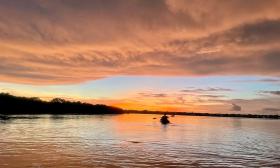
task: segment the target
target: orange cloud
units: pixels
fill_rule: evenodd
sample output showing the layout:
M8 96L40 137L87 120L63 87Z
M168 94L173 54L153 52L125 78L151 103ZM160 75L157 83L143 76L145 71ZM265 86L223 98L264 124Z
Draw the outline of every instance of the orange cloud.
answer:
M154 1L148 0L109 0L105 2L98 0L85 0L81 1L73 0L50 0L46 1L36 0L2 0L0 7L0 80L17 83L42 84L59 84L80 82L118 75L190 76L199 75L234 75L239 74L244 75L279 75L280 59L280 15L279 11L280 2L276 0L259 0L249 1L233 0L223 1L217 0L209 1L189 0L191 1L177 0Z

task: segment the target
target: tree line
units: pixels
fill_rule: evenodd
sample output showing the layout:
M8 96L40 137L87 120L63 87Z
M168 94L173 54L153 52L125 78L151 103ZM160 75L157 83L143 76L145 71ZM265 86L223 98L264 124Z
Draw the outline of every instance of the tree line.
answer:
M78 101L70 101L60 98L55 98L50 101L45 101L40 99L40 98L35 97L27 98L29 97L24 97L14 96L8 93L0 93L0 114L8 115L19 114L118 114L123 112L123 110L119 108L105 105L101 104L97 104L95 105Z

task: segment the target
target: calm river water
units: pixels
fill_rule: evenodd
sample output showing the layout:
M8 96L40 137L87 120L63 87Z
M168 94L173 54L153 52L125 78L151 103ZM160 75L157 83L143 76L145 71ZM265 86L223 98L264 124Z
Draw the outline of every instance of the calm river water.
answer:
M172 124L164 126L159 123L160 115L126 114L122 115L84 116L52 116L46 115L33 118L27 118L21 117L5 121L0 121L0 168L7 168L47 167L64 168L71 167L99 168L106 167L110 168L127 167L131 167L135 168L142 167L253 167L280 167L280 120L224 118L180 116L170 117Z

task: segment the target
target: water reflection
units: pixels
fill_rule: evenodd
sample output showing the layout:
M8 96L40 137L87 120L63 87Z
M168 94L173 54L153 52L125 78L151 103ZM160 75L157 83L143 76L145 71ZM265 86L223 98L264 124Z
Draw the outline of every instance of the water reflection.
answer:
M242 119L238 118L237 118L232 121L233 125L234 128L235 126L235 130L236 129L242 128Z
M26 117L16 118L9 121L0 122L0 167L94 167L212 167L216 166L223 167L279 167L280 132L279 130L280 122L276 120L268 120L202 117L178 116L170 118L172 123L168 125L162 125L159 121L152 118L160 118L160 115L140 115L127 114L123 115L87 116L36 116L36 120Z

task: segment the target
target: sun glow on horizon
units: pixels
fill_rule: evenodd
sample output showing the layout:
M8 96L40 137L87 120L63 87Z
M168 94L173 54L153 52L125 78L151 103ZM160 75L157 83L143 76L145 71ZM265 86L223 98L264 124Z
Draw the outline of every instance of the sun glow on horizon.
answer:
M77 101L86 102L94 104L104 104L130 110L170 111L183 112L199 112L222 113L230 113L234 112L241 113L263 113L260 109L266 109L268 105L266 100L270 100L269 102L271 107L276 108L278 104L278 97L272 92L278 88L277 78L259 77L230 76L226 77L182 77L163 77L159 78L147 77L138 77L125 76L121 77L107 78L85 83L69 85L36 86L32 85L27 85L4 83L0 83L1 92L8 92L17 96L38 97L48 101L57 97L72 101ZM242 110L233 111L240 108L236 106L240 106ZM261 88L267 88L264 90Z

